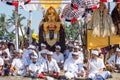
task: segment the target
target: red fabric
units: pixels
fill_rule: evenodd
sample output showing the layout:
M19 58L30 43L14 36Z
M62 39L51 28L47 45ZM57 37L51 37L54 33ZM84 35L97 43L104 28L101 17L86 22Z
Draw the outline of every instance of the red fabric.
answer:
M63 16L62 14L61 18L65 17Z
M58 72L54 72L53 75L54 78L58 78L59 77L59 73Z
M120 0L117 1L120 2Z
M92 9L93 10L99 9L98 8L97 6L93 6Z
M46 77L44 73L40 73L39 76L39 78L45 78Z
M107 0L100 0L100 2L107 2Z
M77 6L73 4L73 6L72 7L77 10L78 10L78 6Z
M20 4L17 2L12 2L13 7L14 6L18 6Z
M76 22L77 20L77 18L74 18L70 21L72 22Z
M32 1L30 0L28 0L28 3Z

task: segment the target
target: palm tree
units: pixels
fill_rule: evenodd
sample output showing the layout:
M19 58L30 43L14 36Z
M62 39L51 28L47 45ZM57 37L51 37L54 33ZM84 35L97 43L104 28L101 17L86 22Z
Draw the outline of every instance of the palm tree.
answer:
M25 19L27 18L21 15L23 14L18 14L18 18L17 27L18 27L22 29L21 30L23 29L20 27L23 27L23 24L21 22ZM15 11L13 10L12 14L8 20L9 25L15 25ZM20 40L22 40L21 38Z
M7 25L6 19L6 15L4 14L0 14L0 36L5 36L6 32L5 28Z

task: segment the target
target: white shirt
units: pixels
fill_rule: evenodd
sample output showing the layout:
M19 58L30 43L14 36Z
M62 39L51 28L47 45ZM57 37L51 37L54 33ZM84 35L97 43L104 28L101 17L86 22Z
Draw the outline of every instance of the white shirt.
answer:
M0 56L0 66L3 66L4 65L4 61Z
M44 62L46 62L47 59L46 59L41 56L39 59L38 57L37 64L41 66Z
M63 63L64 61L64 57L62 53L59 53L59 55L56 54L56 52L54 52L53 57L57 62L59 62Z
M68 49L64 51L65 59L66 60L69 56L72 51L70 53L69 49Z
M45 72L51 71L60 72L60 68L59 68L57 63L56 60L53 59L49 62L48 60L44 62L41 66L42 70L40 71Z
M105 66L103 60L103 59L98 58L97 60L91 59L90 62L90 73L96 73L101 69L105 68Z
M28 68L29 68L30 71L35 72L39 71L40 67L40 66L36 64L38 63L33 64L35 63L31 63Z
M80 51L78 51L79 55L79 59L83 64L84 57L83 53ZM72 53L71 51L68 58L71 58L72 57Z
M23 52L23 57L25 57L25 58L29 56L29 50L28 49L24 49Z
M115 55L111 56L108 60L107 62L111 65L113 64L111 63L115 64L120 64L120 57L116 57L116 53ZM115 62L115 58L117 58L116 61L116 63Z
M12 66L16 68L17 69L25 69L25 67L27 64L26 59L22 58L21 59L19 58L15 58L14 60L13 58Z
M72 59L74 58L69 58L65 61L64 66L64 71L67 71L73 73L78 73L79 69L78 71L80 65L78 64L82 63L78 60L80 59L76 60Z

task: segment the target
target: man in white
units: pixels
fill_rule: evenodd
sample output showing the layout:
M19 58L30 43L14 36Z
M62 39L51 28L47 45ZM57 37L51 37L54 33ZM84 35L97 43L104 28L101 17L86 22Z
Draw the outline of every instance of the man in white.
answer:
M68 45L68 50L67 48L64 52L65 60L68 58L71 53L72 52L73 52L74 45L71 43L69 44Z
M78 52L80 57L79 56L79 60L82 62L80 63L83 63L84 57L83 53L84 52L80 51L80 47L78 46L74 46L74 52ZM69 58L73 56L72 55L70 52L69 57Z
M90 59L88 69L88 73L87 71L88 75L88 78L91 80L97 80L95 79L99 80L100 78L105 80L106 79L110 76L110 72L108 71L104 71L102 70L106 67L105 66L102 58L101 60L98 56L99 54L97 50L92 50L91 54L92 52L92 59Z
M41 45L41 51L39 51L38 54L39 59L41 56L41 52L43 50L47 50L46 47L47 46L43 43L41 43L40 47Z
M40 66L47 60L47 56L48 50L44 49L45 50L41 50L41 55L38 59L37 64L41 65Z
M109 65L115 68L120 71L120 48L117 48L116 50L116 54L115 54L109 58L107 62L109 63L107 64L111 64Z
M26 59L23 58L22 55L23 52L20 48L17 52L17 58L13 59L13 62L12 62L10 70L11 70L13 74L11 75L17 76L15 75L24 76L26 72L28 69L28 65Z
M64 57L63 54L59 51L61 51L61 48L58 44L55 48L55 52L53 53L53 57L57 62L58 65L61 69L63 66L64 61Z
M84 77L85 72L84 71L81 61L79 59L79 53L77 52L73 52L72 55L72 57L67 59L64 64L64 69L65 75L64 73L65 77L65 78L70 79L77 78L81 76L82 77Z
M38 58L37 56L32 56L32 62L30 63L28 72L29 72L31 77L37 77L39 73L40 66L36 63Z
M56 60L54 60L52 56L53 54L53 52L48 52L47 55L47 61L44 62L41 66L41 74L38 76L41 78L45 78L45 76L48 77L46 76L51 76L57 78L59 77L60 68L59 68L57 63Z
M0 75L4 75L3 72L4 74L3 70L4 60L3 61L2 57L0 57Z
M37 53L35 53L37 52L33 50L29 50L28 54L30 55L26 57L23 56L23 58L25 58L27 62L28 66L32 61L32 56L37 56L38 57Z

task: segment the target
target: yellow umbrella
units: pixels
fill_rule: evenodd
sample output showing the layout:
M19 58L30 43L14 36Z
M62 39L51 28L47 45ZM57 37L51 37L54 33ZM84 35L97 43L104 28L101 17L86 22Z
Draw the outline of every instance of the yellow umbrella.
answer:
M37 40L38 41L39 40L38 35L38 34L33 33L32 36L32 38Z
M49 8L51 6L55 8L60 8L60 2L61 4L62 0L40 0L41 3L46 3L41 5L43 6L41 7L45 8ZM54 4L57 3L59 4ZM47 5L47 3L48 3L48 4Z

